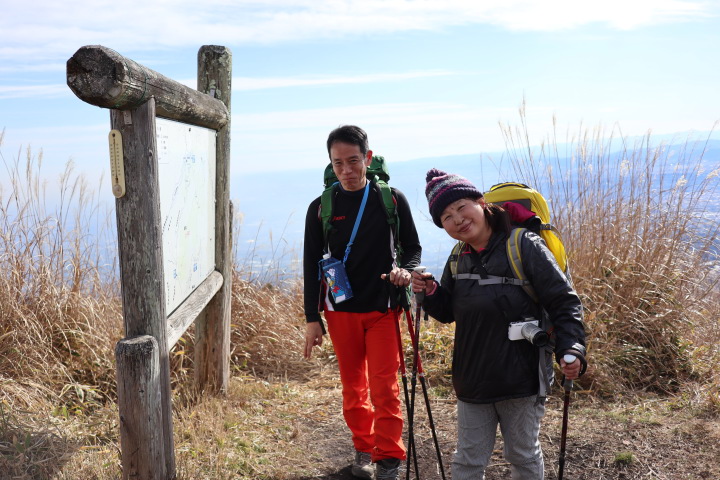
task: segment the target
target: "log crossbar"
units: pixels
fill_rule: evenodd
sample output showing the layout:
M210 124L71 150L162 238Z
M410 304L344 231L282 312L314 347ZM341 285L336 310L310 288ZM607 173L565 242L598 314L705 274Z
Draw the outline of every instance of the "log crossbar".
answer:
M109 48L98 45L82 46L67 62L67 84L77 97L90 104L110 109L129 110L137 107L145 102L151 97L155 97L157 114L166 118L217 130L229 123L229 110L222 101L164 76L128 58Z
M223 277L221 273L217 271L213 271L183 302L168 318L168 330L167 334L168 350L170 350L213 298L223 285Z

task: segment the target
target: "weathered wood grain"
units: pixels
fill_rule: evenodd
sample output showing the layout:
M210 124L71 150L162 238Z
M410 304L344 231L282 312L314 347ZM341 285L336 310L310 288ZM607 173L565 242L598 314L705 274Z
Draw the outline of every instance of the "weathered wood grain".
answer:
M117 343L115 351L117 370L117 390L120 421L122 479L166 480L167 476L162 420L159 349L157 340L148 334L124 339Z
M154 98L150 98L147 102L133 110L125 111L111 110L111 128L119 130L122 136L124 165L126 181L126 195L116 199L116 211L123 312L126 337L149 335L155 338L158 344L160 401L162 409L162 422L166 468L169 478L174 478L175 464L172 422L172 401L171 396L168 349L162 250L162 238L155 122L156 115Z
M223 101L182 84L121 55L112 49L98 45L83 46L67 61L66 68L67 83L71 90L83 101L100 107L123 110L133 109L144 103L151 97L155 97L157 114L162 117L217 130L229 124L229 110Z
M230 192L230 121L218 131L216 157L216 207L215 254L216 270L221 273L224 281L220 290L196 321L195 379L200 388L219 393L227 392L229 380L231 304L232 288L231 215ZM228 48L220 46L202 46L198 54L198 90L213 96L224 103L230 112L231 101L232 55Z
M221 288L223 283L223 277L219 272L214 271L198 286L168 318L168 331L167 335L168 349L170 350L194 321Z

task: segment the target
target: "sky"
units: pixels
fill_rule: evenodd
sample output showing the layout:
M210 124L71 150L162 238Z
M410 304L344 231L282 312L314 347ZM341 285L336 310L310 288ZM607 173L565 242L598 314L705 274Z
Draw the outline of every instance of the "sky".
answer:
M77 0L70 9L62 2L41 0L28 2L4 2L0 19L0 128L5 130L2 149L6 161L29 149L43 152L44 169L60 168L69 160L90 177L109 172L108 146L109 112L79 100L66 85L65 63L81 46L102 44L166 76L195 87L198 49L204 44L230 47L233 58L232 137L232 174L310 168L326 164L325 141L330 130L341 124L358 124L367 130L373 151L395 161L446 155L502 151L505 146L500 124L517 127L523 124L518 112L523 103L531 142L540 143L553 129L553 117L561 135L582 125L619 131L625 136L711 130L720 118L720 63L716 59L720 38L720 1L642 0L473 0L277 0L135 1L118 2Z
M203 0L128 0L124 2L77 0L71 4L47 0L2 3L0 22L0 163L42 157L42 172L51 190L68 162L93 185L99 185L99 201L114 205L109 178L109 112L79 100L66 84L66 62L84 45L103 45L163 75L196 88L197 53L202 45L226 45L233 58L231 154L231 194L241 226L238 238L240 257L263 244L274 252L282 241L293 249L301 239L307 205L315 194L310 186L301 195L298 181L307 182L312 168L320 173L327 161L325 142L329 131L342 124L358 124L368 131L371 148L391 163L457 155L479 155L480 171L501 170L506 146L502 128L527 129L528 142L535 146L554 134L561 140L585 129L617 135L691 135L702 138L720 121L720 73L716 46L720 45L720 0ZM423 196L423 170L402 189L414 201L416 224L424 245L440 244L441 232L428 221ZM266 182L275 191L272 203L254 187ZM7 181L6 167L0 165L0 190ZM277 173L303 169L303 175ZM472 179L471 172L455 171Z

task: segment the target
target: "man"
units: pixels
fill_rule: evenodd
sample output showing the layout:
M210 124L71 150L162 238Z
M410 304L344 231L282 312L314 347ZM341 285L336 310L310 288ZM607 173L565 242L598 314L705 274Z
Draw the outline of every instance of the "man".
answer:
M319 311L323 311L338 362L343 392L343 412L346 423L351 431L355 452L352 473L358 477L371 480L376 463L376 480L398 480L401 460L405 460L405 448L401 439L403 426L397 374L400 359L398 349L398 287L404 290L411 282L410 270L419 264L421 249L408 203L404 195L396 189L391 189L399 222L399 231L393 233L378 186L367 179L366 172L373 159L366 132L357 126L341 126L330 133L326 144L333 171L340 182L333 191L331 228L325 239L321 217L321 198L315 199L309 206L306 219L304 246L304 304L306 319L305 357L310 358L313 346L322 344L325 331ZM339 260L344 258L349 242L351 247L344 264L353 297L336 302L322 277L319 262L326 253ZM398 244L402 246L402 258L396 259L395 251ZM353 230L360 211L361 215L353 241ZM367 203L361 208L364 195Z

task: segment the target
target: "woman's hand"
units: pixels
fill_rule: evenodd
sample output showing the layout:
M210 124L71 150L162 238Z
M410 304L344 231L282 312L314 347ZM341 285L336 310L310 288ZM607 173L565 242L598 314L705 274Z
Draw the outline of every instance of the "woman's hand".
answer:
M390 273L381 275L381 279L388 281L394 285L400 287L406 287L410 285L411 281L411 276L410 272L404 269L398 267L394 267Z
M566 380L574 380L578 378L582 367L582 364L580 360L576 358L572 363L567 363L564 358L560 358L560 366Z
M434 293L437 285L437 283L431 273L426 272L422 273L414 272L412 274L412 290L416 293L423 292L427 295L430 295Z

